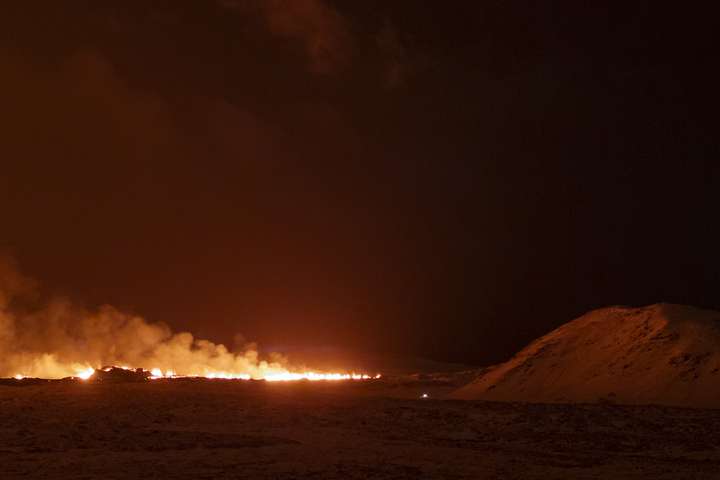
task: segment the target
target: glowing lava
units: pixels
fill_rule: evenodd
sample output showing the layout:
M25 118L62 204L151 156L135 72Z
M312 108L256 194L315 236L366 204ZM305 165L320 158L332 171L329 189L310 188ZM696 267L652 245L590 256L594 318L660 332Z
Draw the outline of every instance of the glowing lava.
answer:
M365 373L325 373L306 371L308 372L294 372L284 371L269 373L258 377L254 377L247 373L215 372L209 372L202 374L178 375L173 369L164 371L156 367L149 371L141 369L137 369L123 365L122 367L113 366L101 368L103 372L109 372L116 368L129 371L148 372L147 378L151 380L181 378L200 378L230 380L264 380L268 382L291 382L300 380L317 381L362 380L378 380L382 375L369 375ZM89 380L97 370L91 367L77 368L73 377L83 380ZM15 380L21 380L28 377L19 373L14 376Z
M95 369L91 367L88 368L80 371L76 373L75 377L79 378L83 380L87 380L95 374Z
M170 369L164 371L158 367L150 370L138 369L124 365L122 366L108 366L97 369L89 367L76 366L72 378L87 380L94 376L97 371L110 372L114 369L119 369L140 373L145 373L145 377L151 380L165 379L198 378L230 380L264 380L270 382L297 381L303 380L312 381L372 380L381 379L381 374L372 375L357 373L327 373L310 371L298 372L292 372L282 369L274 369L257 376L246 373L242 373L219 371L205 371L204 373L180 374ZM25 374L15 374L14 379L19 380L27 378Z
M271 382L286 381L297 381L301 380L316 381L362 380L380 379L382 375L378 374L373 376L365 374L349 373L320 373L311 371L299 373L287 372L270 373L260 377L254 378L250 374L242 373L218 372L211 372L203 374L178 375L170 369L163 373L159 368L155 368L150 371L150 380L177 378L201 378L214 379L237 380L263 380Z
M288 372L284 373L267 375L265 378L266 381L289 381L304 380L315 381L324 380L328 381L339 380L367 380L373 378L377 378L364 374L319 373L312 372L296 373L292 373Z

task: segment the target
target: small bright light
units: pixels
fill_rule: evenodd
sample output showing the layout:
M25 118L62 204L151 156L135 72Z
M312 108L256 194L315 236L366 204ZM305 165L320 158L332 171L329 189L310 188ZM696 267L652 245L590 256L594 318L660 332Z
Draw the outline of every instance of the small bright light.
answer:
M425 393L424 392L421 396L421 398L425 399L429 398L429 394Z
M155 368L151 370L151 373L152 377L159 378L163 377L162 371L158 368Z
M25 378L23 375L19 374L18 374L13 377L17 380L21 380Z

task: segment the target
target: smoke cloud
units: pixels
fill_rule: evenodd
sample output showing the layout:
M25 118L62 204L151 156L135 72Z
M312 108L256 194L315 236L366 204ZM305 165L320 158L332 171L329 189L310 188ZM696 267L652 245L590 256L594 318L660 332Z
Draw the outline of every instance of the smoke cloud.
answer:
M0 20L0 91L2 141L0 145L0 213L4 226L0 249L8 249L42 279L97 305L104 301L120 306L125 300L152 319L172 319L173 326L232 344L236 328L233 318L241 318L249 335L271 345L375 343L375 332L392 299L374 291L377 276L402 284L393 249L404 252L403 235L393 236L411 222L394 215L377 216L377 207L386 212L404 173L366 133L361 135L354 118L332 99L350 85L308 74L307 69L331 69L348 60L345 43L348 23L329 3L309 0L304 2L237 2L240 11L208 2L137 5L129 9L101 3L89 8L53 6L46 23L34 21L33 9L18 8ZM33 327L29 314L50 316L50 302L22 317L22 333L34 337L20 348L16 308L4 310L2 335L14 334L2 344L1 368L10 370L8 351L59 352L58 348L33 349L47 322ZM116 331L133 321L113 309L84 311L76 303L53 301L62 332L79 328L67 320L98 318L97 323L117 322ZM62 364L91 357L73 354L75 349L93 350L83 342L63 357ZM154 324L149 329L169 344L173 333ZM13 291L13 303L27 297Z
M287 359L277 354L271 354L268 359L262 359L252 343L233 353L223 345L196 338L188 332L174 333L166 324L149 322L138 316L126 314L111 306L106 305L94 310L79 307L66 298L54 298L44 302L37 292L37 282L19 272L14 261L7 257L0 257L0 377L19 375L46 378L60 378L74 375L89 367L98 368L108 365L129 366L135 368L171 370L180 375L206 375L216 373L247 374L254 378L261 378L267 375L286 372Z
M302 46L311 71L318 74L326 74L333 73L347 66L352 52L352 35L347 21L342 14L322 0L266 0L252 1L222 0L219 5L248 15L257 16L262 19L268 32L276 36L297 42Z

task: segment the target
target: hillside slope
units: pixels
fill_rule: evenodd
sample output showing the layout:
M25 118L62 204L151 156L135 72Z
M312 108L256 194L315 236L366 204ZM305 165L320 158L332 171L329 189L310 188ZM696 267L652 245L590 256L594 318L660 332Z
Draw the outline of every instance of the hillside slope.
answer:
M487 369L479 378L454 393L453 398L539 402L584 402L607 401L632 404L659 404L701 407L720 407L720 313L681 305L658 304L640 308L612 307L592 311L536 340L508 361Z

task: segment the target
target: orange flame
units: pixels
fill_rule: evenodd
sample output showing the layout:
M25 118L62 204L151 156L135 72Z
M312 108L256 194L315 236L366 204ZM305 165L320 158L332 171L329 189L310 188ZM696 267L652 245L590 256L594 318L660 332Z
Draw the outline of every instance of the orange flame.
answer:
M95 369L91 367L84 369L76 373L75 377L79 378L83 380L87 380L95 374Z
M372 375L356 373L325 373L309 371L299 372L282 371L269 373L261 376L254 377L246 373L222 372L208 372L201 374L189 374L179 375L171 369L164 372L159 368L154 368L149 371L149 379L153 380L162 379L193 378L219 379L230 380L264 380L270 382L293 381L305 380L310 381L368 380L381 379L381 374ZM84 368L77 368L73 378L77 378L83 380L89 380L95 373L97 369L90 367ZM114 368L131 371L136 369L126 366L103 367L103 372L109 372ZM27 377L22 374L15 374L14 379L21 380Z
M253 377L249 374L245 373L219 372L210 372L202 374L176 375L171 369L165 372L158 368L153 368L150 372L151 376L149 378L152 380L174 378L201 378L214 379L237 380L263 380L271 382L284 381L294 381L303 380L314 381L363 380L378 379L382 377L379 373L373 376L367 374L349 373L321 373L309 371L300 373L295 373L287 371L266 374L258 377Z

